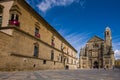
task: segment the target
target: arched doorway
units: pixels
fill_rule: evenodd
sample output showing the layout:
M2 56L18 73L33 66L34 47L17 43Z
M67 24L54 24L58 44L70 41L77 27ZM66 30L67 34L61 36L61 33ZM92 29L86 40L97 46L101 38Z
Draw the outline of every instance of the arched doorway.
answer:
M94 65L93 68L99 68L98 63L97 61L94 61Z
M66 64L65 69L68 70L69 68L68 64L67 66Z

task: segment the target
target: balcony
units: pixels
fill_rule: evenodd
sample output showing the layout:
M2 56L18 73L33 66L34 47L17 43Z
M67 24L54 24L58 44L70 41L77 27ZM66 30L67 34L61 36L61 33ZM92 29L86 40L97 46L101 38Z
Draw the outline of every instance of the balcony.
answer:
M18 26L20 25L20 22L17 20L10 20L9 23L9 25L13 25Z
M40 34L39 33L35 33L35 36L38 38L40 38Z
M52 47L56 47L55 46L54 42L51 43Z

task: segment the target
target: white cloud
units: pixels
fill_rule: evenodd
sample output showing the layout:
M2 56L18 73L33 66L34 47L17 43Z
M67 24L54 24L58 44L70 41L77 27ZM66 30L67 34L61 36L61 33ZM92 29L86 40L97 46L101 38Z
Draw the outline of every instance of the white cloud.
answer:
M92 33L77 33L79 32L69 34L70 30L67 30L62 28L58 30L59 33L63 36L64 36L65 39L74 47L75 47L79 54L79 52L81 47L84 47L87 41L90 37L90 34ZM113 47L115 55L114 53L114 55L116 59L120 59L120 37L119 39L120 36L116 36L118 37L113 37Z
M116 35L118 36L114 36L113 39L113 45L114 53L116 54L114 54L116 59L120 59L120 37L119 39L120 35Z
M80 4L82 8L85 8L86 0L80 0Z
M69 34L70 30L66 30L61 28L61 29L58 30L59 33L63 36L64 36L65 39L78 51L78 53L80 52L80 48L83 47L84 47L85 44L90 37L89 38L90 33L85 33L87 32L81 33L78 32L74 33L70 33ZM78 55L79 55L80 54L78 54Z
M81 4L79 5L83 8L85 8L85 5L87 1L85 0L40 0L42 1L38 0L26 0L27 3L33 5L31 6L35 8L38 7L38 9L45 13L46 11L54 7L59 6L68 6L72 4L72 3L76 3Z
M44 12L51 8L52 6L51 7L52 3L51 1L44 0L46 1L41 2L38 6L39 9Z
M50 9L56 6L67 6L75 2L77 2L78 4L79 0L44 0L39 4L37 5L39 9L43 12L45 12Z
M114 51L115 53L115 57L116 59L120 59L120 50L116 50Z

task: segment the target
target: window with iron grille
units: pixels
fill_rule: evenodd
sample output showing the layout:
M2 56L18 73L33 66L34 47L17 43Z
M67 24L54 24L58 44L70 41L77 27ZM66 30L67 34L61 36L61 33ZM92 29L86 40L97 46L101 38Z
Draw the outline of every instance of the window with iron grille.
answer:
M39 50L39 46L36 46L35 44L34 49L34 57L38 57Z
M53 62L54 58L54 52L55 51L51 50L51 59Z

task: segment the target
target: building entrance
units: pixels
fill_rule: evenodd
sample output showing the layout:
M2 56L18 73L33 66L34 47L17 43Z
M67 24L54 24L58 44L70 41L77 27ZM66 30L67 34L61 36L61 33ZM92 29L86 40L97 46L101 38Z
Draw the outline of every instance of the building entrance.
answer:
M95 60L93 68L98 68L98 62L96 61Z

